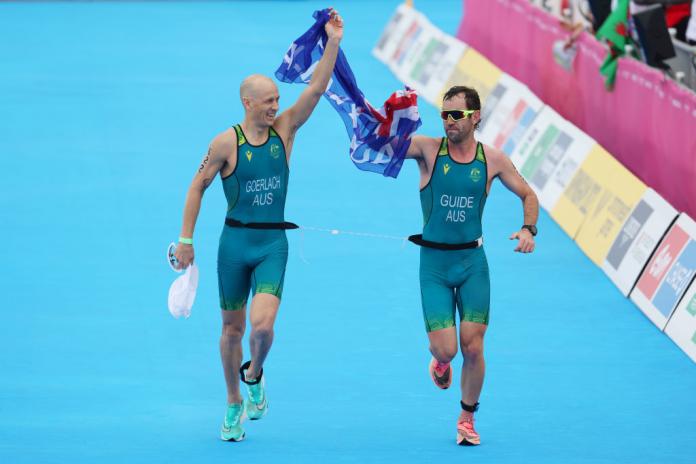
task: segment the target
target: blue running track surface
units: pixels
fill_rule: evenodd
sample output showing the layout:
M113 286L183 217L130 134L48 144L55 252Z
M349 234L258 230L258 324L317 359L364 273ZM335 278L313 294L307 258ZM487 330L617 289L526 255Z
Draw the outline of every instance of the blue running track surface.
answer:
M194 237L201 280L190 320L174 320L167 311L167 290L175 275L165 263L165 246L178 237L186 189L212 137L244 117L237 93L241 79L251 73L273 74L290 42L312 23L311 12L327 5L314 1L241 1L233 2L134 2L0 3L0 234L4 255L0 283L0 463L374 463L696 463L696 369L691 361L641 314L582 253L545 212L540 215L538 249L533 255L517 255L508 236L522 224L521 202L497 183L484 213L486 248L492 272L492 311L486 346L488 370L476 423L484 445L473 449L455 446L460 357L456 363L454 387L444 392L435 389L426 371L430 357L420 309L417 247L395 239L306 230L289 232L291 254L273 350L265 366L270 409L264 420L246 424L247 440L236 444L217 439L225 408L225 391L218 351L220 326L216 274L216 250L226 206L219 180L207 191ZM348 142L342 122L324 100L295 140L286 218L305 226L404 237L421 229L417 168L407 162L398 180L358 171L348 159ZM398 1L335 1L347 24L343 46L365 96L378 107L401 84L370 53ZM462 14L461 0L416 1L416 5L441 29L454 34ZM422 101L423 134L442 134L436 109ZM281 84L281 108L293 102L303 87Z

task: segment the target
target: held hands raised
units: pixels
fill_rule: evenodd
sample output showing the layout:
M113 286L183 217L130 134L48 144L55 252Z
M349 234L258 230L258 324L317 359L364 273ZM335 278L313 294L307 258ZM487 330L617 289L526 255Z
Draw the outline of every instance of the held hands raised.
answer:
M333 39L339 41L341 40L343 36L344 24L342 19L338 12L332 8L330 10L330 19L325 25L325 30L329 39Z

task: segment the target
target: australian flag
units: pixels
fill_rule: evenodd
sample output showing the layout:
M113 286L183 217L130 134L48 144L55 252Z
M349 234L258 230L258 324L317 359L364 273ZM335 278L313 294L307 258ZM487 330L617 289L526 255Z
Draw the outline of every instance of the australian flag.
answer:
M394 92L379 110L370 105L357 85L356 80L343 52L339 49L334 71L324 96L341 116L350 139L350 157L359 169L380 173L386 176L397 177L410 144L410 137L421 124L417 103L417 94L411 89ZM329 9L314 11L315 24L292 43L275 74L280 81L293 83L309 83L313 71L323 53L327 37L324 26L330 17Z

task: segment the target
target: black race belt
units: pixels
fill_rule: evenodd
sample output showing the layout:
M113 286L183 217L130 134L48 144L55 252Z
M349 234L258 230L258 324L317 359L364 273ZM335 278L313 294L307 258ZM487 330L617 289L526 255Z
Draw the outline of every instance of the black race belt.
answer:
M266 230L284 230L297 229L300 227L298 225L290 222L254 222L244 223L235 219L231 218L225 218L225 224L230 227L247 228L251 229Z
M408 236L408 240L420 246L442 250L458 250L478 248L478 247L482 246L482 239L480 238L475 241L458 244L450 244L437 242L433 242L428 240L423 239L422 234L415 235Z

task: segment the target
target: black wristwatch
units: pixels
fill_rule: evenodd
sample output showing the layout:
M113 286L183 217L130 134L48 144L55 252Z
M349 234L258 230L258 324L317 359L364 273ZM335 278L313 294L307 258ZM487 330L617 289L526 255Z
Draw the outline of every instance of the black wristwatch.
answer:
M526 224L521 227L522 229L526 229L533 235L531 236L536 236L537 234L537 227L534 225L526 225Z

